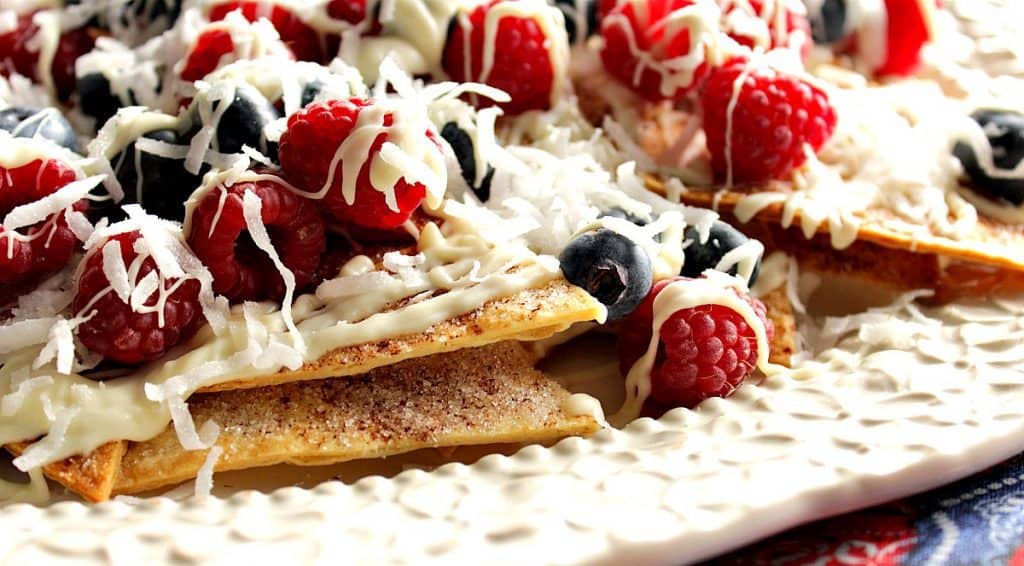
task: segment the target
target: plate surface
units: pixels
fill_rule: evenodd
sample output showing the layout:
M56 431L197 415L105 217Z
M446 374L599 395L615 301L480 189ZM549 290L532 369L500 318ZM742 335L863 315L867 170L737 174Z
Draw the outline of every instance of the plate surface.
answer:
M266 494L250 490L226 498L177 502L165 498L87 506L69 501L42 508L22 505L0 509L0 561L24 563L45 558L86 561L303 561L398 562L402 561L579 562L681 563L712 556L800 523L928 489L996 463L1024 448L1024 296L1010 300L926 309L909 302L826 323L819 334L831 344L811 360L758 386L744 386L731 399L707 401L695 411L675 410L660 420L640 419L622 431L607 429L587 439L568 439L550 448L531 446L511 456L490 455L471 465L447 464L430 473L412 468L390 479L368 477L349 485L332 480L313 489L285 488Z

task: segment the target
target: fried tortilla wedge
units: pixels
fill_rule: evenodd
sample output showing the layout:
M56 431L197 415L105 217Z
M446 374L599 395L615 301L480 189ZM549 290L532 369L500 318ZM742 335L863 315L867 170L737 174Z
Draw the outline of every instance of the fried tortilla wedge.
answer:
M76 456L43 467L44 475L90 502L104 501L110 498L119 467L126 448L126 442L117 441L107 443L85 456ZM24 442L5 446L8 451L16 456L21 455L30 443Z
M493 300L470 312L435 325L425 332L397 337L382 341L360 344L336 349L294 371L287 370L247 379L224 382L202 390L208 392L251 388L332 377L340 377L359 374L408 359L481 346L513 339L535 340L545 338L563 330L576 323L594 320L603 315L604 307L584 290L559 278L540 287L525 290L510 296Z
M362 376L195 395L188 401L198 426L212 419L222 431L217 444L224 450L215 467L219 471L245 469L281 463L316 465L399 454L423 448L484 444L537 442L594 432L601 427L594 415L573 413L568 392L534 368L530 357L519 344L507 343L414 359L370 371ZM141 493L193 479L207 457L207 451L184 451L171 428L150 441L129 444L113 489L115 494Z
M682 202L694 206L716 208L726 220L741 228L748 236L761 240L769 251L782 251L797 258L804 269L857 276L875 283L904 289L933 288L945 299L982 294L996 290L1024 288L1024 226L1012 226L979 215L974 229L959 240L933 234L911 234L891 228L895 220L886 210L869 209L861 215L861 223L854 244L839 251L831 245L827 224L820 224L810 238L803 234L799 210L790 218L785 218L784 203L770 204L744 223L735 215L736 206L748 195L764 191L785 192L785 185L777 184L770 187L738 187L727 190L685 190L679 195ZM646 180L649 189L665 194L665 186L661 179L649 175Z

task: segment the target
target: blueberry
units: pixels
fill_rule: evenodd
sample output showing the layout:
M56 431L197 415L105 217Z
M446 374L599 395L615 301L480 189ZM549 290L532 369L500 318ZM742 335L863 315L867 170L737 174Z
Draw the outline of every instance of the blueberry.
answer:
M97 130L113 116L122 106L134 104L134 100L124 102L112 92L110 83L106 76L98 72L85 75L77 80L77 89L79 100L79 108L86 115L95 118Z
M650 221L650 217L643 217L618 207L614 207L601 214L602 217L612 217L626 220L638 226L646 226Z
M230 105L224 112L217 124L216 143L213 148L222 153L240 153L245 145L263 152L267 150L264 134L264 127L281 116L275 106L253 87L241 85L236 88L234 97ZM200 115L196 107L198 100L192 105L193 119L193 133L199 130L202 126ZM215 108L224 102L216 101Z
M825 0L811 1L805 0L812 31L812 36L815 43L829 45L848 37L856 26L850 20L851 13L847 8L847 0Z
M749 238L730 225L717 219L711 226L706 242L702 242L698 230L692 226L687 228L684 233L684 243L692 242L684 248L685 260L680 275L693 278L700 277L703 272L708 269L715 269L719 262L727 253L749 241ZM759 273L760 259L754 267L748 284L752 286L756 281ZM733 275L738 274L737 266L733 266L728 272Z
M555 5L563 12L566 29L570 43L576 43L578 38L579 21L584 21L586 25L585 35L582 39L595 35L599 31L598 10L599 4L598 0L555 0Z
M120 204L139 203L150 213L163 218L180 221L184 219L184 203L195 189L201 184L201 177L208 168L205 164L199 175L194 175L185 169L184 160L168 158L137 150L133 141L111 160L116 176L126 195ZM175 145L184 145L189 143L170 128L147 132L143 137ZM106 210L104 214L114 220L118 219L119 212L114 210ZM142 176L141 183L139 177L140 171Z
M467 131L461 128L454 122L447 122L441 130L441 135L452 147L461 169L463 178L482 202L489 201L491 185L494 173L494 167L488 164L486 172L479 186L474 185L476 178L476 163L473 139Z
M15 137L34 138L43 138L76 152L77 144L77 137L71 125L58 109L51 108L41 109L25 107L11 107L0 111L0 129L8 131Z
M997 171L1008 173L1016 168L1024 158L1024 114L1008 110L982 109L974 112L971 116L984 130L991 150L992 161ZM992 177L981 163L972 146L965 142L957 142L954 147L953 153L961 162L976 191L992 199L1005 201L1015 206L1024 205L1024 175L1018 175L1011 178L999 176ZM987 147L982 153L988 153Z
M647 295L653 283L653 272L650 258L642 248L624 235L603 228L581 234L568 244L559 257L564 275L568 281L584 289L608 308L608 320L621 319L633 311Z
M322 91L324 84L322 80L316 79L306 84L302 90L300 103L303 108L307 106L313 102L318 94Z

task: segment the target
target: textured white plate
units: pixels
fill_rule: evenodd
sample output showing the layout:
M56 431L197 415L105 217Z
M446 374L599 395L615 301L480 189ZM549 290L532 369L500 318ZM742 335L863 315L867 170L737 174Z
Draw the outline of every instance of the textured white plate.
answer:
M551 448L529 447L512 456L490 455L472 465L448 464L430 473L411 469L391 479L368 477L350 486L333 480L313 489L285 488L268 495L249 490L224 499L178 502L163 498L89 506L66 501L42 508L23 505L0 509L0 563L29 563L46 558L141 563L152 561L267 562L341 561L363 563L416 561L529 563L552 562L684 563L717 554L799 523L924 490L969 474L1024 449L1024 299L925 310L912 304L848 320L847 328L825 328L842 334L838 344L791 374L743 388L729 399L706 402L697 411L675 410L659 421L641 419L623 431L606 430L587 439L568 439Z

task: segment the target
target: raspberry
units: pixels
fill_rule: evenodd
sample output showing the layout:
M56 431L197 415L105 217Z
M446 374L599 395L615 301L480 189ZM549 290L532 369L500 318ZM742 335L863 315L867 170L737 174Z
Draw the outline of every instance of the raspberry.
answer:
M747 377L752 374L757 362L756 335L740 314L722 305L703 305L674 312L659 328L660 342L651 375L651 405L660 405L692 407L709 397L727 397ZM690 280L684 276L658 282L638 309L626 319L619 341L620 368L625 375L647 350L651 337L654 300L669 284ZM774 339L774 325L767 319L765 306L754 297L741 296L753 309L765 326L769 343Z
M229 187L220 186L203 196L192 212L188 242L196 256L206 265L213 276L213 290L236 302L251 300L280 300L285 295L285 285L280 273L265 252L257 247L248 234L243 209L243 197L248 190L260 198L262 220L280 259L294 275L297 289L302 289L313 280L325 248L324 222L314 203L293 193L275 180L257 180L237 183Z
M718 0L723 5L722 30L739 43L750 48L761 47L766 51L777 48L797 49L805 59L810 53L812 41L810 24L802 4L798 2L794 3L781 0L747 0L747 2L734 2L730 0ZM755 21L763 22L763 27ZM767 32L766 38L761 32ZM758 24L755 29L752 24Z
M0 225L0 283L6 285L25 281L40 274L57 270L67 264L78 245L78 240L68 226L63 213L59 212L38 223L18 231L23 236L28 236L28 240L11 238ZM15 207L39 200L75 180L76 174L64 164L54 160L37 160L9 169L0 167L0 221ZM87 201L81 200L72 205L73 210L83 212L87 207Z
M210 21L219 21L225 18L228 13L238 10L247 21L254 22L261 18L267 18L279 34L281 39L289 48L298 60L320 62L325 61L319 38L316 31L286 7L264 0L244 0L223 2L214 6L210 9L209 17Z
M873 70L875 74L881 76L907 76L913 73L920 64L922 48L932 40L931 22L934 10L934 0L885 0L886 21L886 41L885 58L878 67Z
M368 111L373 103L362 99L354 98L346 100L332 100L311 104L289 117L287 129L280 138L279 155L282 168L302 189L312 192L320 191L332 173L331 167L335 152L353 131L361 112ZM385 193L375 188L369 175L373 158L392 135L383 130L371 144L368 155L358 174L354 201L348 204L342 190L342 177L345 167L343 162L334 164L333 181L323 198L323 205L329 214L339 221L374 229L393 229L404 223L419 206L426 196L426 188L421 183L407 183L403 177L397 181L394 188L397 210L387 206ZM394 115L389 113L383 117L384 127L393 126ZM423 134L436 144L435 134L428 130Z
M37 81L42 80L38 75L40 51L37 36L39 28L33 21L33 14L25 14L18 17L16 29L0 35L0 74L6 76L16 73ZM64 32L59 38L51 65L51 76L59 98L64 101L73 93L76 84L75 63L80 56L92 50L95 40L93 34L85 27Z
M481 82L502 90L511 96L511 102L497 104L508 114L515 115L530 110L543 110L549 108L556 80L551 50L567 49L568 41L561 23L542 24L537 18L552 18L551 12L542 11L528 16L506 13L500 9L503 5L520 3L515 0L492 0L473 9L468 16L456 15L450 28L442 59L444 70L452 80L463 82ZM489 18L499 18L492 48L485 46L486 23ZM481 106L494 104L488 99L474 96L474 103ZM545 29L556 30L556 36L550 37L545 34ZM492 51L492 61L485 61L487 51ZM557 8L549 7L545 9L557 12ZM463 27L468 19L469 29Z
M703 126L715 173L727 182L759 182L771 179L783 179L806 161L805 145L817 152L832 135L837 118L826 94L815 86L797 77L781 73L738 57L713 71L702 96ZM737 98L733 101L736 83L746 73ZM730 105L734 102L735 106L730 117ZM728 143L725 137L731 133Z
M200 284L195 278L180 282L170 277L161 282L162 288L171 292L165 295L162 310L159 304L160 291L156 290L144 301L138 312L114 291L105 272L102 249L110 242L117 242L130 277L135 276L132 287L150 273L159 271L155 261L150 256L142 259L137 269L133 268L139 257L134 246L141 236L137 231L112 236L102 244L89 251L83 261L72 306L77 316L91 317L77 327L78 338L86 347L108 359L127 365L133 365L155 360L194 333L203 320L199 298Z
M233 53L235 48L230 31L216 28L203 31L198 37L195 44L187 56L185 64L180 75L183 80L190 81L200 80L218 68L222 60L225 56Z
M605 41L601 54L605 69L618 80L648 100L679 99L697 88L708 74L708 63L702 60L690 60L691 33L699 32L684 19L685 24L677 28L666 23L676 11L695 5L697 0L622 0L608 10L601 23L601 32ZM608 6L602 3L602 10Z

